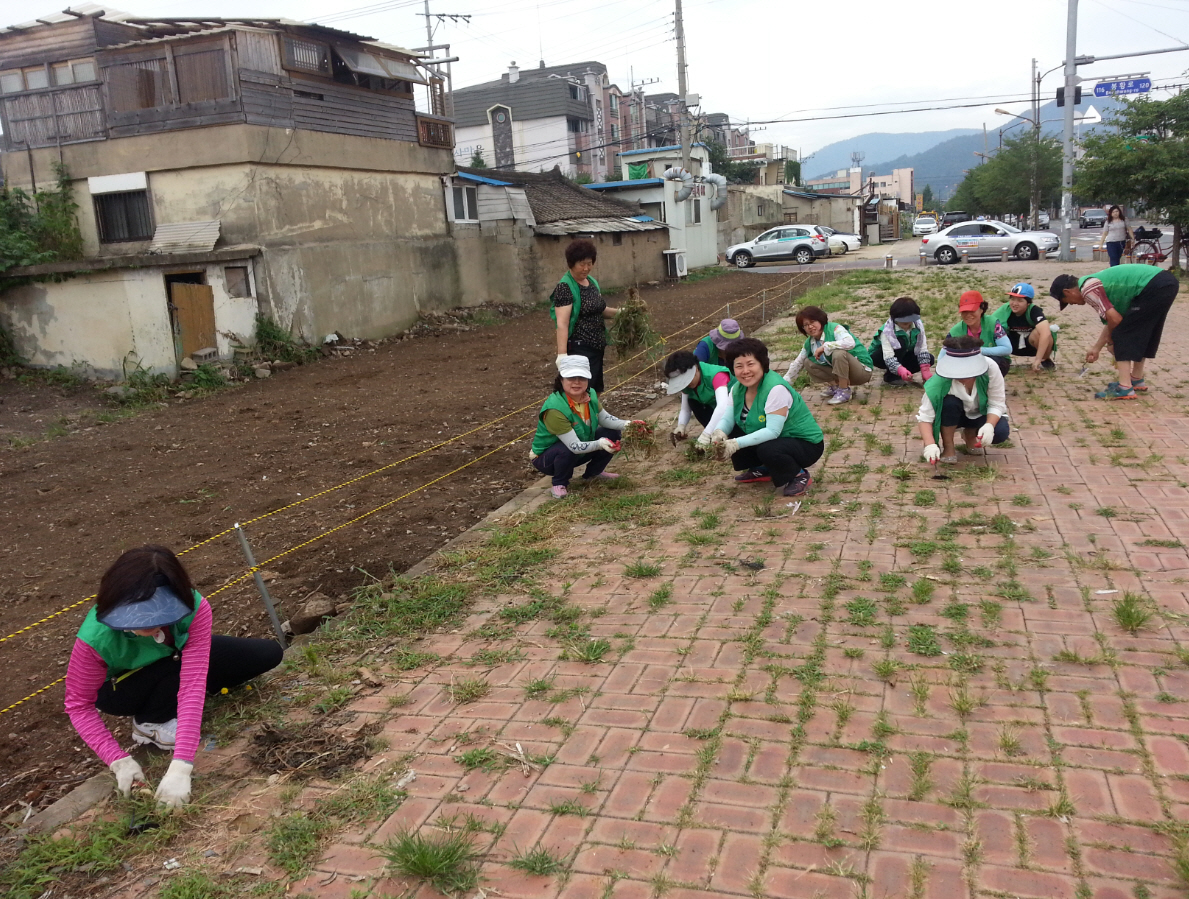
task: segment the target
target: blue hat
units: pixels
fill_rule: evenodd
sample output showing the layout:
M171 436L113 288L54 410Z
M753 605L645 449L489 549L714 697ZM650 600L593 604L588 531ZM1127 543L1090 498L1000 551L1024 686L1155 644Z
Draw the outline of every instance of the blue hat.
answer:
M193 605L185 603L171 588L161 586L148 598L139 602L125 602L96 617L101 623L116 630L127 631L169 626L178 622L194 611Z
M1020 282L1012 287L1009 292L1009 296L1024 298L1030 301L1035 301L1035 291L1031 284Z

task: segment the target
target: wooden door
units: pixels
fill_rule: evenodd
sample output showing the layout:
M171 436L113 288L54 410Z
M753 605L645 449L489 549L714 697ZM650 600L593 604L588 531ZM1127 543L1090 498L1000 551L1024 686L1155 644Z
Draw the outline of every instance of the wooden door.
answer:
M213 302L213 291L210 285L182 283L172 283L169 288L177 341L180 346L181 357L185 357L196 351L217 346Z

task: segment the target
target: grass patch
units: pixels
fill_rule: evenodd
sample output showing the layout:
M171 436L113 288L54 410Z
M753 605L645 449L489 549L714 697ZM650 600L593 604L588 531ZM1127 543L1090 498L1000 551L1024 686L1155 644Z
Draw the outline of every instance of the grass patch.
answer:
M672 584L664 584L649 595L647 602L650 611L657 611L670 603L673 591Z
M419 833L406 832L393 837L382 848L381 853L387 860L391 868L398 873L423 880L443 893L452 894L472 890L478 885L478 856L469 835L460 832L423 836Z
M936 632L933 626L925 624L910 625L908 630L907 643L908 650L915 654L930 657L939 656L943 652Z
M517 851L513 858L507 862L508 867L536 876L550 876L561 872L566 869L563 860L555 856L544 847L539 844L526 852Z
M624 576L631 578L649 578L658 576L661 573L662 567L659 563L646 562L642 559L624 566Z
M1112 613L1115 620L1121 629L1133 635L1149 626L1154 616L1150 606L1143 598L1128 591L1123 597L1112 604Z

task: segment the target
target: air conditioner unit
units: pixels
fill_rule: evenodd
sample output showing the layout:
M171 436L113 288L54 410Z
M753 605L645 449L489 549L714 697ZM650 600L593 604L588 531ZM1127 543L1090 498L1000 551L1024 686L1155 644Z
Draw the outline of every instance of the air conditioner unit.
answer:
M666 273L669 278L674 279L684 277L688 275L688 269L686 253L686 249L672 249L663 251L666 264Z

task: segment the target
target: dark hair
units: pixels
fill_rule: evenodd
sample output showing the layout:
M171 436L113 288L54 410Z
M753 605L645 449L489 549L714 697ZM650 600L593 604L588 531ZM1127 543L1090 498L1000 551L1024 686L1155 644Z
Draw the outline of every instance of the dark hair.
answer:
M146 545L125 551L102 576L96 600L96 612L101 616L117 606L145 601L151 597L158 587L169 587L184 603L194 604L194 588L188 573L174 553L166 547L158 545Z
M722 352L725 357L727 367L733 371L734 362L736 358L743 356L752 356L760 363L765 374L769 372L770 366L768 349L762 341L753 337L742 337L728 343L726 347Z
M682 350L673 353L666 359L663 371L666 378L670 377L675 373L687 371L697 365L698 360L695 354L687 350Z
M1065 290L1078 287L1078 277L1068 274L1062 274L1056 276L1051 284L1049 294L1055 299L1061 302L1062 308L1066 305L1063 298Z
M980 337L967 334L967 335L959 337L946 337L943 341L943 348L955 351L968 351L982 348L982 343Z
M597 260L597 249L592 241L585 239L575 239L566 247L565 256L568 268L573 268L578 262L588 259L594 264Z
M892 321L907 319L916 316L920 316L920 308L916 301L910 297L905 296L895 299L890 306L889 316Z
M795 320L798 329L802 334L806 334L804 323L807 320L812 320L820 323L824 328L828 321L828 315L824 310L819 307L813 306L808 306L801 309L796 315Z
M1120 220L1126 222L1126 217L1123 209L1118 205L1112 205L1107 212L1107 217L1108 223L1111 219L1111 214L1116 210L1118 210L1120 214Z

